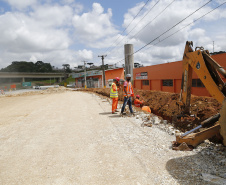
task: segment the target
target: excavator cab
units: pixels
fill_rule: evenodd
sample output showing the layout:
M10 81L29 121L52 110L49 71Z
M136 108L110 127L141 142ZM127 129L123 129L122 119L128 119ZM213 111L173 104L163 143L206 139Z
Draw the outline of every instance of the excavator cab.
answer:
M193 42L187 41L185 47L183 58L183 70L181 88L180 98L177 103L181 114L177 118L186 117L185 115L190 115L190 102L191 98L192 78L192 74L194 70L195 72L213 98L215 98L218 102L222 103L222 108L220 113L202 122L201 125L189 131L182 135L176 135L176 142L174 142L174 145L179 145L183 143L195 147L206 139L208 139L218 134L222 136L223 143L226 147L226 85L222 79L221 75L226 78L226 71L215 61L211 57L208 50L206 50L202 47L196 47L194 51L193 46ZM193 133L201 128L207 128L197 133Z

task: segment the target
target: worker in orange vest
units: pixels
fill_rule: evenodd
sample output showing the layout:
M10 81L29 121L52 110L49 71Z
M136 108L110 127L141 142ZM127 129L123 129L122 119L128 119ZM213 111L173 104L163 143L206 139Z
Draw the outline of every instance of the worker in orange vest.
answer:
M140 96L138 95L136 95L136 99L134 100L134 104L135 106L140 108L143 104L145 102L143 101L138 100L140 99Z
M122 116L125 109L125 105L126 106L128 102L129 105L130 112L133 116L134 114L134 113L132 109L132 98L130 97L134 97L134 93L131 81L131 76L132 75L128 74L126 76L126 81L124 83L124 100L123 105L121 110L121 114Z
M111 99L112 97L112 114L114 114L115 112L119 112L117 111L118 99L118 90L119 88L117 87L119 83L119 79L120 81L119 77L115 77L117 78L113 79L113 82L111 86L110 97Z

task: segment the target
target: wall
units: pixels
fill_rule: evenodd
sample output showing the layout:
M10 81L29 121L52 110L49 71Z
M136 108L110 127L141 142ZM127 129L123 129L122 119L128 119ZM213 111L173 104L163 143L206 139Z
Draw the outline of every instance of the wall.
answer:
M134 82L134 87L140 89L142 89L141 84L141 80L137 80L135 81Z
M142 85L142 89L146 90L150 90L150 84L148 85ZM150 83L150 82L149 81L149 83Z
M110 70L105 71L105 74L106 80L111 79L115 79L113 78L119 77L120 79L124 79L124 68L120 68L116 69Z
M151 83L151 90L161 91L162 90L161 87L162 89L161 80L151 80L150 85Z
M154 90L170 92L180 93L181 89L182 73L182 61L178 61L176 62L166 63L162 64L144 67L139 68L135 68L133 72L134 78L134 88L149 90L147 89ZM192 87L192 94L200 96L210 96L210 95L206 88L204 87ZM226 53L222 53L224 54L219 54L211 56L213 59L223 67L226 67ZM147 72L148 76L146 80L149 80L149 86L143 86L140 79L136 79L136 73L140 73L143 72ZM168 79L172 79L173 81L173 87L163 86L162 85L162 80L166 80ZM192 78L194 79L198 79L197 73L193 72ZM226 82L226 78L223 78L224 82Z

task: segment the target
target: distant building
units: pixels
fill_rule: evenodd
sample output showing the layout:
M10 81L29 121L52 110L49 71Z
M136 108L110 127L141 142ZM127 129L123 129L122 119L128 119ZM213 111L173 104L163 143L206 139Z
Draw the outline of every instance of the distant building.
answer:
M103 87L103 79L102 70L91 70L86 72L87 86L89 88L98 88ZM105 71L106 86L108 87L111 85L112 81L113 78L119 77L120 79L124 79L124 68L118 68L114 69L109 69ZM85 76L84 72L79 72L81 73L72 73L72 78L75 78L75 87L80 88L85 86Z

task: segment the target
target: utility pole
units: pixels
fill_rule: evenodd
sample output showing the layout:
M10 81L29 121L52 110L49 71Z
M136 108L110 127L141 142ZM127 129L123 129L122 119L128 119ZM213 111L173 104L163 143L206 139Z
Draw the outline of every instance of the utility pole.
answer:
M213 42L213 54L214 52L214 40Z
M85 84L85 90L87 88L86 77L86 61L84 61L84 72Z
M105 74L104 62L104 58L108 55L99 55L101 56L98 55L99 58L100 56L102 60L102 64L103 78L104 88L106 88Z
M64 86L67 87L67 83L66 82L67 76L66 69L71 67L70 66L69 64L64 64L62 65L64 68Z

